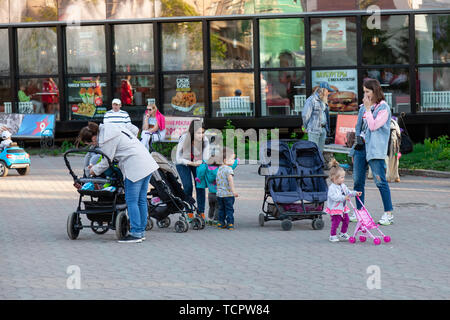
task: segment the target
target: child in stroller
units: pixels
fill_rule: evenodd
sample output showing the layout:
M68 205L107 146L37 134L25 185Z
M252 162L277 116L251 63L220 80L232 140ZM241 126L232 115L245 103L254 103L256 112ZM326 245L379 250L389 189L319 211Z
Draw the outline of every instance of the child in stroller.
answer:
M281 228L286 231L292 229L292 221L307 219L311 219L313 229L318 230L323 229L324 223L322 219L324 203L327 195L326 175L323 174L323 158L315 143L303 140L297 141L289 149L288 140L273 141L261 146L260 154L261 165L258 171L259 175L265 176L265 194L262 208L263 212L259 216L259 223L262 227L267 220L282 220ZM269 202L270 197L273 201Z
M128 232L129 226L126 210L127 206L125 200L123 180L121 172L116 163L112 161L103 153L98 149L90 149L88 152L104 157L108 161L109 167L102 176L96 177L89 177L83 169L83 177L78 177L72 169L67 155L74 153L86 152L86 149L70 149L64 155L64 161L74 181L74 185L79 193L79 199L77 209L67 217L67 232L70 240L74 240L78 238L80 230L86 227L90 227L95 234L104 234L110 229L115 230L116 236L119 240L124 239ZM91 221L90 225L83 225L80 215L86 215L87 219Z

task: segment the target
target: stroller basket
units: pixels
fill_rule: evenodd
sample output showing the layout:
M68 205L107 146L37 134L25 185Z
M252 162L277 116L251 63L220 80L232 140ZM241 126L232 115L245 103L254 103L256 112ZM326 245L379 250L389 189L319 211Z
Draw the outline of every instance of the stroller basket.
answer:
M79 189L76 191L82 195L94 197L102 197L109 198L114 197L114 192L101 190L83 190Z

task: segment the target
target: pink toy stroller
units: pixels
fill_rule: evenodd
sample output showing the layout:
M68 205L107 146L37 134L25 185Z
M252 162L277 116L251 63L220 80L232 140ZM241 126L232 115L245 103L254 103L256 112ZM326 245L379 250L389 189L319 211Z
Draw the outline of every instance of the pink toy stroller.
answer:
M381 240L379 236L375 236L368 230L377 229L386 244L391 241L390 237L383 234L376 223L375 223L370 214L364 205L361 201L357 195L357 199L361 204L363 209L358 210L354 207L351 201L349 201L356 215L358 221L353 236L349 238L349 243L355 243L357 234L361 231L363 233L368 233L371 238L372 238L375 245L381 244ZM361 235L360 234L359 239L361 242L365 242L367 240L367 236Z

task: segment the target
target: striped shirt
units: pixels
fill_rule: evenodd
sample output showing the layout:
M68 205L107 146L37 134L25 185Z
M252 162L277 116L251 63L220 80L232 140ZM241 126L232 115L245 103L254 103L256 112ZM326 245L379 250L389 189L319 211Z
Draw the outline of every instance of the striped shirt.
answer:
M111 110L107 111L104 116L103 121L104 124L109 123L122 124L131 123L131 120L129 115L126 111L120 110L118 112L114 112L111 108Z

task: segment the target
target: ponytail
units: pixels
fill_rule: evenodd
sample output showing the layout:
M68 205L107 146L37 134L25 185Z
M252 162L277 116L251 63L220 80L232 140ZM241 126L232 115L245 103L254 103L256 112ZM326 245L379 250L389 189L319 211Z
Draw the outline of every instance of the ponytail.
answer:
M88 122L88 125L82 128L77 138L75 144L77 148L81 142L86 143L88 143L92 142L92 138L93 136L97 136L99 131L99 126L97 123L93 122Z

